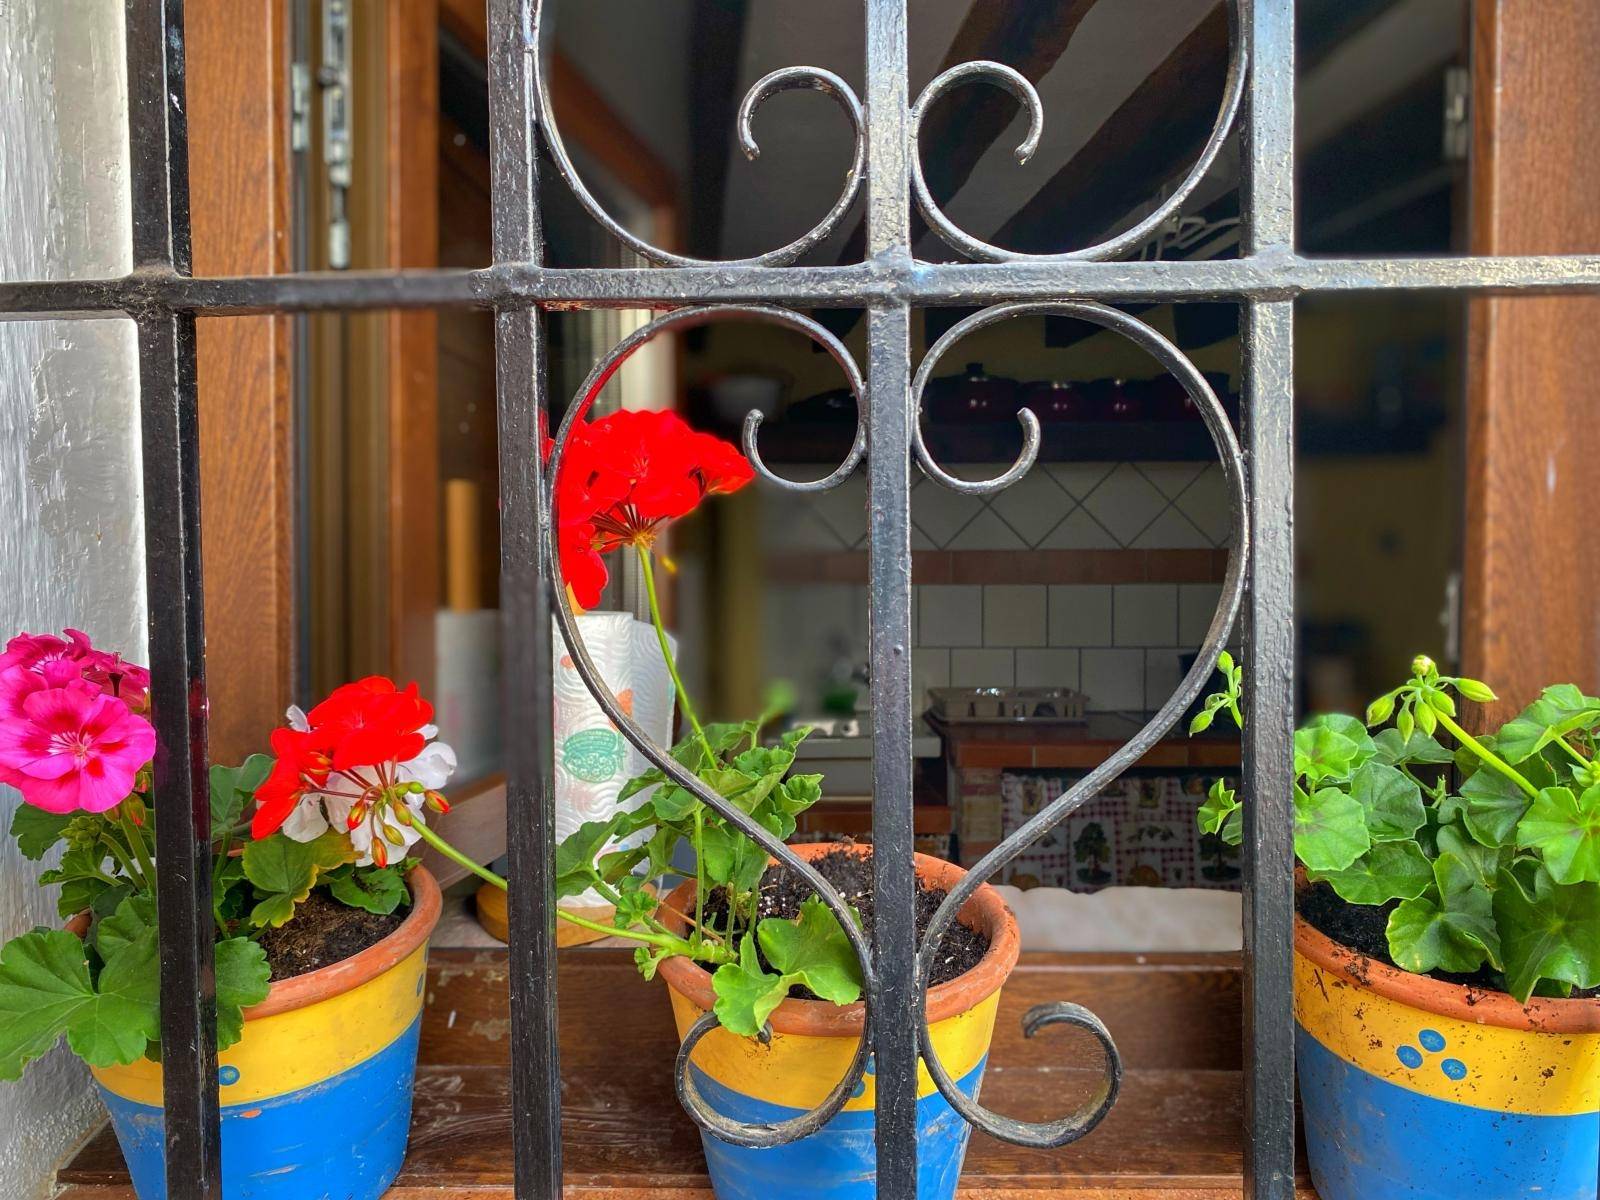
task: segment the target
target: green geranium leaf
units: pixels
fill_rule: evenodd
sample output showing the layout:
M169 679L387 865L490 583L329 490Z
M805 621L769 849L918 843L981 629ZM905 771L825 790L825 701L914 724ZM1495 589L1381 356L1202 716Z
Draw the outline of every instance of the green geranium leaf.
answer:
M1519 821L1530 805L1528 797L1515 783L1494 771L1485 769L1474 772L1462 785L1458 797L1447 797L1440 807L1440 820L1449 822L1459 816L1469 833L1483 845L1496 848L1513 843Z
M237 937L218 942L214 948L217 1007L217 1028L218 1050L225 1049L240 1040L243 1029L243 1009L264 1001L269 991L270 971L264 948L247 938Z
M748 837L729 826L714 823L703 830L701 860L708 882L714 885L727 885L740 892L747 892L757 886L768 865L768 854Z
M257 891L259 898L250 915L252 925L280 927L292 918L296 906L305 900L322 873L342 865L351 853L348 838L332 830L309 842L298 842L280 833L264 839L248 842L243 849L242 858L245 876Z
M1530 897L1509 873L1503 885L1494 892L1493 912L1501 934L1507 991L1524 1003L1544 980L1586 989L1600 984L1600 886L1593 883L1560 885L1542 870L1534 880L1534 894Z
M1304 730L1326 729L1350 740L1355 746L1349 769L1354 770L1373 758L1377 753L1376 742L1365 724L1357 718L1342 713L1330 713L1311 717L1300 728Z
M61 886L57 901L58 914L66 920L86 909L92 909L96 903L113 885L105 876L102 870L106 857L105 849L98 844L88 848L70 849L63 854L58 867L44 872L39 877L40 884Z
M381 915L389 915L410 899L401 868L397 866L360 868L347 863L324 876L330 892L341 904Z
M76 813L58 814L50 813L23 802L14 811L10 827L10 832L24 857L32 861L38 861L60 840L67 825Z
M1559 684L1545 688L1539 698L1501 728L1494 741L1498 754L1514 766L1570 733L1600 724L1600 699L1587 696L1574 684Z
M1216 834L1232 845L1238 845L1242 837L1242 807L1238 801L1234 790L1226 786L1225 780L1215 779L1208 790L1207 799L1197 811L1197 824L1202 834ZM1230 838L1230 828L1234 834Z
M639 946L634 950L634 960L637 968L645 981L653 980L661 962L672 955L671 951L657 947Z
M18 1079L25 1064L49 1050L64 1033L74 1052L94 1066L133 1063L159 1033L155 932L121 948L102 968L98 990L91 980L85 948L80 939L64 931L39 930L11 940L0 952L0 1079Z
M246 804L270 773L274 761L271 755L254 754L237 768L218 764L211 766L209 777L210 805L213 839L219 839L239 823Z
M1509 861L1511 851L1507 848L1486 847L1471 837L1464 828L1456 825L1446 825L1438 828L1435 835L1438 852L1452 854L1471 870L1477 886L1489 891L1495 890L1499 885L1502 866Z
M636 875L628 875L618 881L616 888L618 897L612 922L618 929L629 929L644 922L658 907L659 900L644 887L645 879Z
M1454 755L1431 736L1414 730L1409 739L1403 739L1397 729L1389 728L1375 736L1376 760L1386 765L1415 764L1442 765L1454 762Z
M1550 787L1542 790L1516 825L1516 843L1519 848L1537 850L1555 883L1600 882L1600 785L1595 785L1578 794L1566 787Z
M598 874L597 859L613 836L620 819L620 813L607 820L586 822L560 842L555 853L556 892L558 899L582 894L592 886Z
M117 906L112 915L102 918L95 929L94 944L103 961L109 961L120 949L137 941L140 937L156 928L156 916L154 899L148 896L135 894L127 897Z
M695 811L703 807L702 802L691 793L675 784L664 784L654 794L651 799L651 805L659 820L669 823L681 821L691 817Z
M96 896L89 908L93 916L104 917L112 915L126 898L135 894L133 886L125 883L106 888Z
M798 919L794 921L771 917L761 920L758 930L761 948L770 964L790 977L800 981L819 997L837 1004L847 1004L859 999L862 985L859 964L848 938L833 913L820 898L813 896L802 903Z
M1354 904L1379 905L1395 899L1409 900L1421 896L1434 882L1432 865L1415 842L1385 842L1374 845L1346 870L1314 874L1316 880L1328 882L1343 899Z
M740 1036L753 1037L760 1033L772 1011L782 1002L792 982L785 977L768 973L761 967L753 939L747 936L741 941L739 962L721 964L713 975L713 987L717 997L713 1010L723 1027Z
M1387 925L1387 939L1392 958L1402 969L1421 974L1437 969L1461 973L1472 972L1487 962L1498 968L1500 961L1500 943L1492 909L1492 895L1478 886L1473 870L1446 852L1434 862L1435 891L1400 903L1390 915Z
M1344 870L1369 849L1371 840L1366 828L1365 811L1361 804L1350 795L1332 786L1309 793L1297 787L1295 797L1294 851L1308 869L1319 872Z
M1394 767L1371 760L1359 768L1352 778L1350 794L1364 809L1366 827L1373 843L1411 840L1427 818L1418 785Z
M1326 726L1308 726L1296 731L1294 741L1294 767L1296 775L1306 779L1314 785L1323 781L1343 779L1349 776L1361 748L1350 738Z
M814 805L821 799L823 776L819 774L796 774L789 777L775 793L778 797L780 807L791 816L797 816Z

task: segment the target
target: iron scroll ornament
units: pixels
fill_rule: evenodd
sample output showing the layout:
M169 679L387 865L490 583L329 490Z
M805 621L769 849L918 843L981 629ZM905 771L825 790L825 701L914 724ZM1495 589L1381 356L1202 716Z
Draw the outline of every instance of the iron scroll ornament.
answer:
M858 406L858 434L842 466L823 479L806 483L788 480L766 469L754 447L760 414L751 413L745 427L746 450L760 474L781 486L807 491L836 485L851 473L865 452L865 436L860 419L863 390L858 368L844 346L813 319L777 308L713 306L679 310L657 318L625 338L592 369L553 438L544 484L546 499L543 535L554 571L553 611L575 668L604 713L631 744L675 784L685 789L805 880L829 907L849 939L861 970L865 1005L864 1032L848 1070L819 1106L797 1117L769 1124L736 1122L712 1110L701 1097L690 1072L690 1057L697 1042L718 1024L714 1013L702 1015L685 1035L675 1066L677 1092L683 1106L698 1126L727 1143L750 1148L768 1148L797 1140L819 1130L843 1108L864 1075L870 1054L871 1009L878 985L872 954L842 897L823 876L757 822L690 773L636 723L602 677L585 647L560 571L558 492L555 486L573 427L582 420L605 384L633 353L664 331L693 328L727 315L756 320L804 332L822 345L843 369ZM770 1024L763 1032L763 1040L770 1036Z
M711 260L676 254L639 237L617 222L585 185L566 148L555 117L550 91L550 57L553 38L544 37L543 27L547 5L541 1L534 6L532 39L535 47L533 70L539 126L554 165L582 207L608 232L641 257L657 265L677 267L731 266L783 266L794 262L822 242L837 229L856 199L864 174L866 155L866 127L861 103L852 88L838 75L821 67L793 66L769 72L752 86L739 106L737 117L738 140L743 153L753 161L761 153L752 128L755 110L769 97L786 90L815 90L833 99L849 119L854 139L853 156L837 200L816 225L786 245L749 257L730 260Z
M1067 1117L1047 1122L1026 1122L994 1113L963 1093L944 1068L933 1045L927 1017L927 991L935 950L952 920L979 886L1135 763L1175 725L1204 688L1233 627L1241 604L1250 545L1243 455L1225 410L1200 372L1176 346L1151 327L1117 309L1091 302L1036 302L993 306L960 321L935 344L919 368L912 392L920 410L922 388L948 347L972 332L1012 318L1049 315L1072 317L1122 335L1151 355L1180 382L1199 411L1219 455L1230 496L1232 547L1218 605L1193 666L1159 711L1122 747L982 858L952 888L927 928L917 962L922 1058L936 1087L969 1124L1005 1142L1036 1148L1057 1148L1091 1131L1110 1110L1120 1085L1121 1063L1110 1034L1096 1016L1076 1004L1037 1005L1024 1016L1023 1029L1028 1038L1051 1024L1066 1023L1088 1030L1102 1046L1106 1061L1104 1083L1086 1105ZM993 491L1026 470L1027 453L1009 472L981 486ZM950 478L933 463L918 435L917 451L925 469L942 482Z
M1126 231L1088 247L1053 253L1037 254L1007 249L972 236L954 223L931 195L923 171L919 139L922 123L935 101L961 83L986 77L1013 94L1028 112L1029 130L1014 152L1020 166L1029 160L1037 147L1043 130L1044 108L1034 84L1015 69L991 60L973 60L948 68L927 85L911 108L908 157L914 198L927 223L947 245L976 262L1042 262L1101 261L1113 259L1142 244L1181 209L1212 168L1239 116L1247 83L1247 51L1241 33L1240 0L1227 0L1230 52L1228 69L1217 119L1205 146L1185 178L1154 211Z

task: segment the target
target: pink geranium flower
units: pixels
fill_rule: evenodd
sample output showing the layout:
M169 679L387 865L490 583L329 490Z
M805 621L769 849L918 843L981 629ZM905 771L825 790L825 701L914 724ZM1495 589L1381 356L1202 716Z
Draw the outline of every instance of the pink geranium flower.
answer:
M0 658L0 677L15 668L40 676L54 675L58 680L64 665L76 667L76 673L105 693L122 699L133 709L142 711L147 706L150 677L146 669L123 660L120 655L94 647L87 635L77 629L64 630L65 638L44 634L21 634L11 638Z
M18 788L28 804L56 814L80 810L100 813L116 806L131 793L137 772L151 760L157 740L150 722L132 712L126 703L81 679L68 679L63 686L39 686L19 677L32 673L15 668L0 674L0 695L9 692L11 701L0 719L0 778ZM41 679L64 671L58 667L40 673Z

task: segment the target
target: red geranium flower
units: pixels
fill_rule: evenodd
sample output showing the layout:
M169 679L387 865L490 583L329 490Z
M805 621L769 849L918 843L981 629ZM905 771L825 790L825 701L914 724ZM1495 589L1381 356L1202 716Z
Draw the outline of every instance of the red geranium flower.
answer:
M596 605L608 576L601 556L624 546L650 547L666 523L690 513L706 495L734 493L754 477L749 461L731 442L695 431L673 412L621 411L575 426L570 435L556 489L562 577L582 609Z
M270 736L270 744L276 760L268 778L256 789L254 796L258 806L251 823L252 838L264 838L277 831L309 790L314 790L326 782L332 768L332 761L327 752L326 737L314 730L302 731L286 727L274 728Z

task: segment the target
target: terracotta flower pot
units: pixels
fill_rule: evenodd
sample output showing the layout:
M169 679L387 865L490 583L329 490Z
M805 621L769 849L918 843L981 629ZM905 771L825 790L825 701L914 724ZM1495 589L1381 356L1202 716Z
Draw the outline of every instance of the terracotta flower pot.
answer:
M847 1072L864 1026L865 1004L838 1006L824 1001L785 999L771 1015L772 1040L766 1045L717 1028L695 1047L692 1069L699 1094L719 1113L742 1122L771 1122L798 1116L819 1104ZM853 1099L817 1133L787 1145L766 1149L738 1148L702 1132L711 1183L721 1200L871 1197L875 1191L874 1078L870 1064ZM1000 991L1019 958L1020 940L1016 919L995 889L984 884L958 915L962 922L987 934L991 945L982 960L962 977L930 989L927 1006L933 1043L941 1062L966 1095L976 1096L985 1067ZM919 1200L946 1200L954 1194L971 1129L934 1086L925 1068L918 1064ZM675 957L662 963L680 1037L716 1002L710 974L695 962ZM966 871L934 857L916 854L916 874L928 885L951 889ZM694 882L687 881L667 901L682 912L694 903ZM840 847L830 843L793 846L798 855L811 860ZM668 913L664 919L681 931L683 923Z
M408 877L414 905L402 924L382 941L338 963L271 985L266 1000L246 1010L243 1038L219 1055L223 1200L303 1200L307 1197L336 1196L343 1200L378 1200L398 1173L405 1154L424 992L427 943L442 910L439 886L427 870L418 866ZM92 1069L140 1200L161 1200L166 1196L161 1066L146 1058L129 1065Z
M1600 1000L1535 999L1523 1006L1508 995L1452 984L1400 970L1342 946L1296 917L1295 997L1298 1074L1311 1176L1321 1200L1493 1200L1537 1195L1544 1200L1593 1200L1600 1159Z

